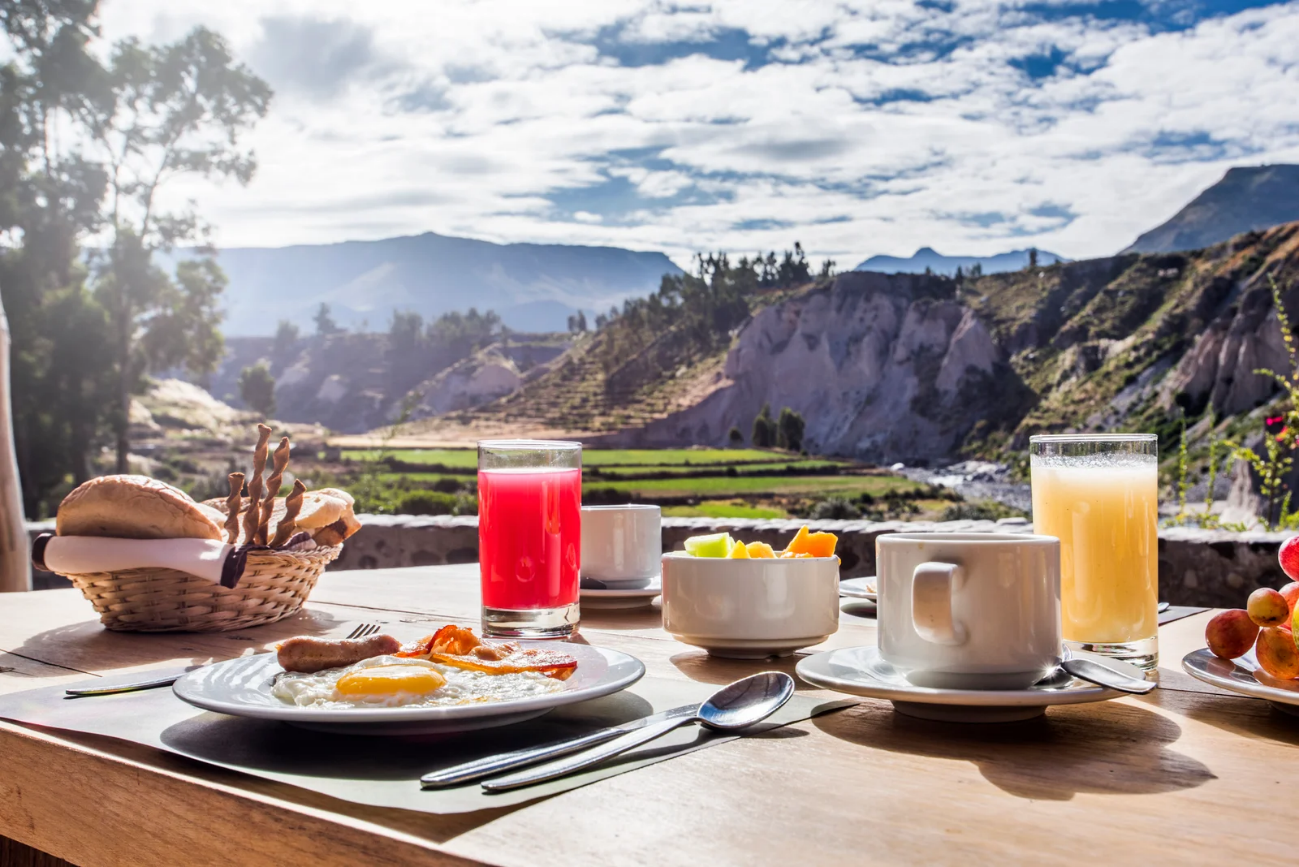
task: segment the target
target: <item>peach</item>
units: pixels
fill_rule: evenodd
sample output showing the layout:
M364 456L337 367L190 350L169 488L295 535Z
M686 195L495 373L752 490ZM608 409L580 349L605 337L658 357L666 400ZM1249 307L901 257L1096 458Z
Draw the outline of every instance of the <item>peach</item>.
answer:
M1299 677L1299 650L1290 631L1274 628L1267 628L1260 631L1255 650L1260 667L1269 674L1278 679L1288 680Z
M1235 659L1245 654L1254 644L1260 629L1250 618L1246 610L1232 609L1220 613L1213 617L1206 626L1205 635L1206 644L1213 654L1224 659Z
M1282 587L1279 592L1287 601L1291 614L1293 614L1297 601L1299 601L1299 582L1292 582Z
M1299 535L1288 539L1280 546L1278 557L1280 566L1287 576L1293 581L1299 581Z
M1251 593L1247 601L1247 611L1251 620L1261 628L1276 627L1288 623L1290 614L1289 605L1283 595L1275 589L1267 588L1259 588Z

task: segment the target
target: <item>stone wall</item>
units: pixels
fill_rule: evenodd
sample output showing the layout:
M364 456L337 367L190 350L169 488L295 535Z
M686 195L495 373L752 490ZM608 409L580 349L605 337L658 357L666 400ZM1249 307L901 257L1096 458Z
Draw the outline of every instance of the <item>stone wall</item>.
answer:
M1242 607L1249 592L1260 586L1280 587L1287 580L1277 565L1277 551L1286 533L1234 533L1184 528L1161 529L1159 545L1160 598L1176 605ZM781 548L805 522L813 529L838 533L843 578L875 574L875 539L882 534L901 531L998 532L1028 533L1032 527L1022 518L999 521L900 522L757 520L688 518L664 518L663 525L664 550L680 549L685 538L691 535L727 531L748 541L764 541ZM345 544L341 558L329 568L336 570L420 566L475 562L478 554L477 519L473 517L363 515L364 528ZM34 582L38 589L70 585L63 578L47 573L35 573ZM53 522L28 525L31 534L53 530Z

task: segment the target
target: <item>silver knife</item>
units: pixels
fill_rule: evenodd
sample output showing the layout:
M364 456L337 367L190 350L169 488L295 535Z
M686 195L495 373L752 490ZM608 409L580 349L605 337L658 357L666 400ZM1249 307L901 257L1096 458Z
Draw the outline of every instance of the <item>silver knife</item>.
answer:
M183 676L185 672L130 683L104 687L80 688L71 688L64 690L67 696L78 697L97 696L151 689L170 685Z
M565 756L608 741L651 724L695 714L699 708L699 704L689 704L661 712L623 724L603 729L579 737L487 757L426 774L420 778L421 787L427 789L450 787L505 771L538 763L550 759Z

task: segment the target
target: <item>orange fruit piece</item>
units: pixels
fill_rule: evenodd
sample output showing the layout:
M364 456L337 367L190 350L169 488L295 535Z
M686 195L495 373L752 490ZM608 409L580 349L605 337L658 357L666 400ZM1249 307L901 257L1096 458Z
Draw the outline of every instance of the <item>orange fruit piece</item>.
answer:
M751 559L758 558L775 558L776 555L772 546L764 542L756 541L747 543L747 551L748 555Z
M783 559L810 559L813 555L802 552L794 552L786 550L778 555L778 558Z
M749 559L750 556L744 543L737 541L733 544L727 558L730 559Z
M795 553L803 550L803 546L809 535L808 527L804 524L798 531L795 536L788 544L784 550L787 553Z
M799 531L784 551L795 554L805 554L811 557L833 557L837 543L837 535L824 532L810 533L805 525Z

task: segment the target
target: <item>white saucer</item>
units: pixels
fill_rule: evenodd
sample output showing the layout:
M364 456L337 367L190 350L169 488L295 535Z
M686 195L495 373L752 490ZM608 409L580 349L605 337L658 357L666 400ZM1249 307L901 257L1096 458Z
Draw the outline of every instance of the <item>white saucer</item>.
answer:
M628 586L610 582L607 589L590 589L580 586L579 593L581 606L591 610L607 610L640 608L650 606L654 598L658 597L662 592L661 576L655 576L642 586Z
M877 585L877 580L875 576L870 576L841 580L839 584L839 596L857 599L864 599L871 602L878 602Z
M1063 673L1056 679L1019 690L966 690L919 687L911 683L903 672L881 659L877 646L863 646L831 651L804 658L795 666L798 676L812 685L850 694L891 700L898 713L926 719L957 722L1006 722L1026 720L1039 716L1051 705L1086 703L1121 697L1122 693L1075 679Z
M1265 699L1279 710L1292 715L1299 715L1299 680L1278 680L1260 669L1253 649L1237 660L1225 660L1213 655L1206 647L1186 655L1182 661L1182 668L1193 677L1211 685L1247 696Z

